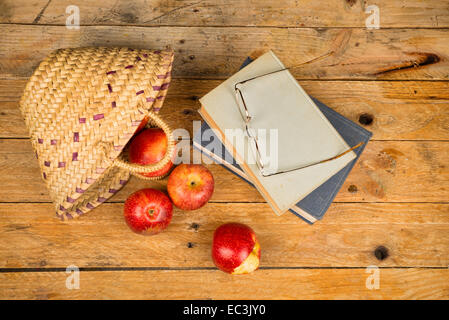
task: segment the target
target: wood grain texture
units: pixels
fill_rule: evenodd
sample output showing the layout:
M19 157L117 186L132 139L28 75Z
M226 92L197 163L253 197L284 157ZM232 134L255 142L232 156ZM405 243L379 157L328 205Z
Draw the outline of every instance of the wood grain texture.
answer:
M96 1L76 2L79 8L82 25L135 25L156 26L165 25L188 26L268 26L291 27L365 27L365 21L370 14L367 7L372 3L365 1L349 0L305 1L286 0L282 1L272 0L245 1L239 0L205 0L201 1L189 0L168 1L164 0L135 0L131 2L123 0L117 1ZM440 28L449 26L449 1L445 0L436 1L428 0L410 0L405 4L398 0L378 0L373 3L379 7L381 28L400 27L411 27ZM51 1L46 8L47 0L3 0L0 9L0 23L22 23L55 24L64 25L69 14L66 14L66 7L75 4L70 0Z
M243 58L249 55L257 55L272 48L286 66L293 66L320 56L330 51L335 51L333 55L319 61L291 70L298 79L388 79L443 80L449 79L449 29L383 29L377 30L325 28L316 29L306 28L277 28L173 27L87 26L78 30L69 30L63 26L10 25L0 25L0 78L7 79L30 76L40 61L52 51L58 48L92 46L127 46L139 48L162 48L169 46L176 50L173 77L182 78L226 78L233 74L241 64Z
M137 299L449 299L449 168L449 0L378 0L373 3L361 0L298 1L182 0L89 1L53 0L2 0L0 5L0 174L3 179L0 190L0 299ZM17 103L27 80L42 59L54 49L81 46L127 46L139 48L162 48L169 46L176 50L174 80L161 114L174 127L192 131L192 121L200 119L197 113L198 99L236 71L246 56L256 57L271 48L288 67L333 50L333 55L321 61L292 71L308 93L375 134L322 221L310 226L291 214L276 217L256 190L218 165L207 165L215 177L216 187L211 203L194 213L175 210L172 223L165 232L151 238L132 234L122 219L123 202L130 193L147 186L165 190L166 181L148 182L132 179L122 191L80 220L65 224L53 218L53 208L40 174ZM215 269L210 256L212 233L218 225L232 221L247 223L257 232L262 248L261 270L246 276L230 276ZM70 263L81 267L81 290L68 290L65 285L67 276L65 269ZM66 6L79 5L82 28L78 31L65 29ZM367 30L365 9L371 3L380 7L380 30ZM368 265L380 266L380 290L366 289Z
M5 299L403 299L449 299L449 270L415 269L380 269L380 286L378 290L368 290L365 283L370 274L363 269L305 270L259 270L252 274L241 276L233 276L214 270L158 271L126 271L80 272L80 290L67 290L65 281L69 275L64 272L52 272L4 273L0 274L0 298Z
M235 221L249 225L255 230L262 248L261 267L364 267L371 265L386 267L447 267L449 263L449 204L378 204L334 203L323 220L311 226L292 214L276 217L267 204L237 203L211 203L193 213L175 209L172 222L165 232L149 237L133 234L126 225L123 216L123 203L106 203L80 219L69 223L63 223L53 217L51 204L0 204L0 268L62 268L72 264L83 267L214 267L211 257L211 244L214 230L223 223ZM379 245L388 249L388 257L380 261L374 253Z
M449 170L447 159L449 159L449 141L371 141L367 146L364 152L345 182L335 201L340 202L447 202L449 198ZM3 178L0 188L0 202L49 202L50 200L40 174L39 168L30 144L29 140L3 139L0 143L0 174ZM259 202L264 201L258 192L248 184L217 164L206 164L215 177L216 186L212 201L225 202ZM129 193L144 187L165 188L166 179L157 182L143 181L133 177L124 189L111 198L112 201L124 201Z
M372 140L449 140L449 82L404 81L312 81L303 80L299 82L307 92L351 120L362 125L373 133ZM168 121L172 128L186 128L192 137L192 121L202 119L196 111L199 106L198 99L220 84L222 80L203 80L175 79L172 83L168 97L161 112L162 117ZM19 110L18 102L27 80L0 80L0 138L23 138L28 137L28 133Z

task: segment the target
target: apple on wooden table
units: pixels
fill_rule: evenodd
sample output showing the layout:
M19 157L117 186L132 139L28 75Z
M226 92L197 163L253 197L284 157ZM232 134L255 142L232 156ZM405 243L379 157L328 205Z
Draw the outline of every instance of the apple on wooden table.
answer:
M255 233L249 226L238 223L227 223L217 228L214 233L212 248L212 257L215 264L222 271L233 274L244 274L252 272L258 269L260 261L260 246Z
M168 196L161 191L155 189L147 188L135 192L129 196L125 202L124 209L124 214L125 220L130 229L139 234L150 235L158 233L165 229L169 224L172 218L173 206Z
M168 179L167 188L168 193L175 206L183 210L195 210L205 205L210 199L214 190L214 179L210 171L202 165L196 164L181 164L173 170Z

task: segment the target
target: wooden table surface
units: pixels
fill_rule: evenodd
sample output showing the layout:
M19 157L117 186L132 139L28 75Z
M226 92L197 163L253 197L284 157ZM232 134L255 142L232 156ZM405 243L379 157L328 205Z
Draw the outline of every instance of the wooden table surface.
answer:
M82 298L209 299L334 299L338 298L405 299L449 299L449 0L336 0L318 1L156 0L112 1L0 0L0 223L0 299L78 299ZM192 130L192 121L201 119L197 113L198 99L236 71L245 58L273 49L286 65L294 65L334 49L336 55L292 71L307 92L355 122L360 123L375 134L322 221L310 226L291 214L276 217L260 195L247 184L217 165L208 165L216 180L216 188L211 203L194 213L175 210L172 223L166 232L153 237L136 236L125 225L122 214L123 202L130 193L144 187L165 188L166 182L142 182L133 178L121 192L80 220L65 224L55 219L53 208L38 168L17 103L27 80L40 61L54 49L81 46L127 46L139 48L163 48L170 45L175 51L174 80L161 113L173 127ZM232 220L252 226L260 239L262 250L261 269L251 275L233 276L217 271L210 257L212 234L217 226ZM66 29L66 7L73 4L80 8L81 30ZM80 268L80 289L66 288L67 268L71 264ZM368 29L365 23L370 5L377 5L380 11L380 29ZM368 265L379 267L379 289L366 287Z

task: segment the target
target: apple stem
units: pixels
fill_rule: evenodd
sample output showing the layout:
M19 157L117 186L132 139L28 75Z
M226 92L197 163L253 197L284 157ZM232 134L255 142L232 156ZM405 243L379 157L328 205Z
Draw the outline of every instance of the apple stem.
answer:
M148 213L150 216L151 218L153 216L154 212L154 210L152 209L150 209L149 208Z

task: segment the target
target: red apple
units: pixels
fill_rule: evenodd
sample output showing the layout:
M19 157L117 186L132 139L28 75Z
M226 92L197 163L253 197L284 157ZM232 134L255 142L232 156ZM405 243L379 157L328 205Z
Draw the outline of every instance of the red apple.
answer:
M215 264L222 271L233 274L244 274L252 272L258 269L260 260L260 246L254 232L249 226L238 223L230 223L219 226L215 231L214 234L212 249L212 257Z
M204 166L197 164L181 164L173 170L168 179L167 188L168 193L175 206L184 210L195 210L205 205L212 196L214 188L214 180L210 171Z
M130 162L145 165L157 163L163 158L167 150L168 143L166 134L162 129L156 128L143 129L130 143L129 152L129 158ZM173 166L173 164L170 160L162 169L149 173L143 173L141 174L147 177L153 177L162 176L168 173Z
M124 215L127 225L135 232L140 234L149 235L158 233L167 227L171 220L173 208L169 197L159 190L147 188L135 192L128 197L124 206Z

